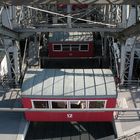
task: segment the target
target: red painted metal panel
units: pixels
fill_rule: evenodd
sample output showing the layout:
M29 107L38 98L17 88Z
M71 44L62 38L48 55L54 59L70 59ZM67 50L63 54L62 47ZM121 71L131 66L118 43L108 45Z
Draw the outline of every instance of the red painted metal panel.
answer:
M66 111L68 112L25 112L25 116L27 120L32 121L112 121L113 117L113 112L72 112ZM107 100L106 108L107 106L107 108L111 108L115 107L116 103L116 99L114 98L100 98L100 100ZM31 101L32 100L28 98L24 98L22 99L23 107L27 108L31 108L32 106ZM97 100L96 98L88 99L91 100ZM54 100L56 99L51 99ZM64 99L67 100L69 99ZM46 100L45 98L44 100ZM60 100L62 100L61 98ZM81 100L83 100L82 98ZM87 98L86 100L88 100Z
M27 113L26 111L25 115L27 120L30 121L104 121L102 122L106 121L109 122L107 121L112 121L113 117L113 113L111 112L38 112L40 113L36 112L29 112Z
M87 43L89 44L89 50L87 51L53 51L53 44L51 43L48 44L48 48L49 52L48 53L49 57L93 57L94 55L94 50L93 43L91 42ZM68 42L64 44L82 44L82 42L74 43L75 42L71 43ZM60 42L56 43L54 44L63 44Z

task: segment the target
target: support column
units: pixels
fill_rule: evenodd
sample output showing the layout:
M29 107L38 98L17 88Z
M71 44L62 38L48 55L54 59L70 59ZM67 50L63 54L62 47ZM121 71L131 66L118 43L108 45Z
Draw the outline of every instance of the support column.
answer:
M67 19L67 23L69 28L72 28L71 21L71 17L68 17ZM71 10L72 5L68 4L67 7L67 12L70 16Z
M126 45L122 44L121 57L121 67L120 72L121 84L124 84L125 80L127 82L131 80L132 80L133 65L134 61L134 50L135 50L134 46L136 38L135 37L127 39L125 44Z
M10 39L12 38L4 38L3 36L3 45L5 49L6 56L6 60L7 62L5 63L5 67L7 67L7 73L4 73L8 75L9 79L9 80L13 80L8 82L11 84L13 81L13 84L14 84L18 85L18 81L20 76L19 61L18 51L19 49L19 43L15 40ZM13 19L16 20L15 17L16 19L13 9L14 7L13 6L9 6L9 7L4 8L2 13L2 17L1 18L2 24L10 29L14 28L13 27Z
M121 84L124 84L125 80L127 83L132 80L133 68L134 59L135 49L135 45L136 37L131 37L133 38L128 38L124 44L124 41L121 45L121 61L120 72ZM130 6L132 7L124 5L123 8L122 13L123 11L122 15L122 19L123 27L127 28L128 27L136 23L136 7L134 6Z
M13 82L14 86L15 84L18 85L18 82L20 75L19 61L18 56L18 47L20 46L16 46L19 44L15 41L11 41L10 39L4 39L4 43L3 41L4 45L6 54L7 62L7 69L9 80L12 80L11 83Z
M132 79L133 69L134 59L135 49L135 45L134 43L131 50L130 59L130 63L128 76L128 80L131 81Z
M0 27L2 24L2 14L4 7L1 7L0 10Z
M58 16L57 15L53 15L53 24L57 24L58 22ZM53 10L53 11L57 11L57 5L54 5Z
M130 9L130 13L128 18L127 27L128 27L136 23L136 7L134 6L133 8L131 5Z
M120 69L120 76L121 84L125 83L124 82L124 75L125 61L125 57L126 53L125 48L125 42L121 42L121 56Z
M11 10L12 12L11 17L12 15L12 21L11 19L13 27L13 28L18 26L17 22L16 21L16 7L15 6L11 6Z

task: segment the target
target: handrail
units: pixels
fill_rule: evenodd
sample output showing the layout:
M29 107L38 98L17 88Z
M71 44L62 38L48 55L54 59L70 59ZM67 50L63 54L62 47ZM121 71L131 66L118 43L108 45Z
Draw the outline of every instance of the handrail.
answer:
M140 86L140 80L139 79L137 80L124 80L123 84L119 85L122 86L132 86L136 85L137 87Z
M111 112L115 111L122 112L136 112L140 111L140 108L100 108L88 109L84 108L86 109L68 109L58 108L60 109L56 108L58 109L43 108L0 108L0 111L3 112Z
M130 140L133 138L137 138L135 137L140 136L140 132L135 132L134 134L122 136L116 139L119 140L127 140L128 137Z

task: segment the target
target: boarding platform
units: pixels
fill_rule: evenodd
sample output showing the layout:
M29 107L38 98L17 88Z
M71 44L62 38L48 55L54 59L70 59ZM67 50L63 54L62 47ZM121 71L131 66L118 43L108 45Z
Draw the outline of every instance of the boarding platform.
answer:
M24 117L23 113L19 112L0 112L0 140L24 140L26 133L27 129L28 131L29 122L27 122L24 118ZM19 100L20 95L20 91L19 90L11 89L5 89L1 84L0 89L0 107L4 108L21 107L20 98Z

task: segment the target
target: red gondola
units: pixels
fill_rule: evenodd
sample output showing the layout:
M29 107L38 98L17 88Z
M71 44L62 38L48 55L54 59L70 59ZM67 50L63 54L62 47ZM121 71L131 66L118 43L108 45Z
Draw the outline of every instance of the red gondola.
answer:
M113 111L107 112L101 112L97 111L97 112L92 111L93 109L104 108L114 108L116 104L116 98L117 94L114 79L112 73L109 69L29 69L25 75L22 87L22 99L23 107L28 108L42 108L51 111L45 112L25 112L25 116L27 120L32 121L112 121L113 117Z
M75 58L82 57L93 57L94 55L93 37L93 36L92 32L60 32L56 32L54 33L50 33L49 37L48 50L48 56L51 57L60 57L62 58L67 57L77 57Z

